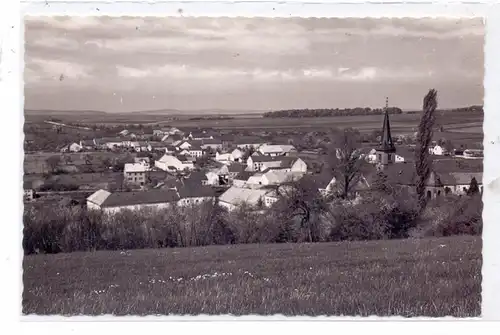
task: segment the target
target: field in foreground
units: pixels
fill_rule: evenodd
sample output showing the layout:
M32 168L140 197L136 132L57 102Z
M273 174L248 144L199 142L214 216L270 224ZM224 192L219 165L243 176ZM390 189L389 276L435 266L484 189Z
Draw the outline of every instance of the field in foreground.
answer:
M23 314L117 314L220 314L355 315L451 316L468 317L480 315L481 269L481 239L473 237L453 237L438 239L298 244L216 246L197 248L61 254L26 256L23 263L24 273Z

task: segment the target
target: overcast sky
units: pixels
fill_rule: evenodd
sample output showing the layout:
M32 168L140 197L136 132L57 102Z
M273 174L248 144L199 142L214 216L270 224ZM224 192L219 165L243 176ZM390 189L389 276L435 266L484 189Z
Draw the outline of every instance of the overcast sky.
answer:
M191 109L266 110L294 108L382 107L388 95L391 105L406 109L421 108L423 97L430 88L438 89L440 108L483 104L483 58L484 28L482 20L430 19L321 19L285 18L281 19L229 18L165 18L31 17L26 19L25 42L25 105L26 109L95 110L114 112L163 109Z

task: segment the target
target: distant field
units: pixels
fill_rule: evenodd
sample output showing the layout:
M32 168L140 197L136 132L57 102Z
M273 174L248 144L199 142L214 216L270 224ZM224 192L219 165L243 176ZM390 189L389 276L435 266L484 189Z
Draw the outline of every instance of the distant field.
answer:
M383 116L379 115L359 116L351 116L292 118L264 118L257 114L245 115L231 115L235 119L227 120L188 120L192 115L178 115L179 120L171 120L172 116L168 115L126 113L112 114L74 116L68 113L57 118L67 122L98 123L112 124L139 123L143 124L154 123L179 127L212 127L218 129L256 129L320 128L343 127L355 127L365 131L369 131L380 128ZM479 113L455 112L437 112L437 124L452 125L475 122L483 122L483 114ZM409 131L417 126L420 116L419 114L400 114L391 116L391 124L393 128L403 132ZM26 118L27 122L38 122L46 119L50 116L28 114Z
M446 316L466 317L479 316L481 301L481 239L472 237L454 237L438 239L331 243L218 246L195 248L82 253L26 256L23 262L23 313L50 314L217 314L360 315Z

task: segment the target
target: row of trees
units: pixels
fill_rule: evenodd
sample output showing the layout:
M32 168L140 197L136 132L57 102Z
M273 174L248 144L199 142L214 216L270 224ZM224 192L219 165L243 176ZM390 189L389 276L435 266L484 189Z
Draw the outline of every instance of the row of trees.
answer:
M360 202L348 204L342 200L329 200L322 197L308 185L297 184L290 189L271 208L254 208L243 206L230 213L217 204L208 202L187 207L174 207L158 211L124 211L112 216L78 207L56 206L28 207L24 213L24 234L23 245L25 254L81 251L176 247L254 243L288 243L354 240L370 240L467 234L480 235L482 228L481 216L482 204L479 196L451 199L442 199L443 203L432 202L421 212L418 202L404 191L384 187L374 188L365 194Z
M263 114L263 117L274 118L290 118L313 117L320 117L343 116L366 115L379 115L384 113L384 109L377 108L373 109L368 107L364 108L358 107L356 108L347 108L341 109L337 108L333 109L299 109L283 110L267 112ZM388 107L388 113L393 114L402 114L402 109L395 107Z

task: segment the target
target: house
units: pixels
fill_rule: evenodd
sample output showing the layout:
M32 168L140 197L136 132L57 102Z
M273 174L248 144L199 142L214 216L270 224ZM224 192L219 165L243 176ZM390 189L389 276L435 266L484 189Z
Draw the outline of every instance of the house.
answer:
M187 206L194 205L209 201L215 201L215 191L211 187L199 185L200 186L188 185L181 187L177 190L179 197L178 206Z
M244 155L244 154L243 150L239 149L240 148L235 148L235 149L231 151L230 156L230 160L236 162L240 162L242 159Z
M201 146L195 145L191 145L191 146L188 150L187 148L188 154L192 157L202 157L203 153L203 150Z
M166 134L161 138L161 142L165 143L166 144L174 144L174 143L182 140L182 136L181 136L177 134Z
M259 172L257 173L255 173L248 178L245 184L245 186L249 187L254 188L260 187L264 185L263 182L263 180L264 174Z
M103 148L109 149L113 149L118 147L122 147L124 142L123 139L119 138L102 138L100 139L95 139L94 141L96 145L97 146Z
M154 141L150 142L149 141L149 145L151 149L150 151L165 152L166 152L166 148L167 146L165 143Z
M219 200L219 205L231 211L244 204L251 206L256 206L260 203L265 204L265 196L273 192L268 189L261 189L241 188L236 186L232 186L222 194L220 195Z
M201 131L203 132L190 132L188 136L186 137L189 138L191 140L203 140L214 139L213 135L209 134L205 131Z
M258 149L258 151L264 155L273 156L279 156L283 155L287 156L298 151L296 149L293 145L280 145L262 144Z
M232 183L233 185L239 187L244 187L246 184L248 180L253 174L253 172L245 171L243 171L239 173L234 177L233 176Z
M185 141L181 141L172 144L180 151L183 150L187 150L192 146L189 142Z
M276 161L277 160L273 157L271 156L253 155L247 159L247 167L249 171L260 171L264 163Z
M228 168L228 175L229 179L234 179L237 175L245 170L246 165L238 163L234 163L227 166Z
M133 184L143 186L146 182L146 170L147 170L146 166L142 163L126 163L124 166L124 181L129 184Z
M295 172L279 170L269 170L263 174L261 180L262 185L268 186L271 185L280 185L285 183L297 181L302 178L304 174L301 172Z
M185 156L174 156L166 154L159 159L161 160L155 161L155 166L160 169L164 171L171 171L169 172L178 171L182 171L186 169L190 170L194 169L194 165L192 161L188 160Z
M476 180L481 194L483 193L483 172L452 172L448 174L450 174L453 179L453 183L448 185L443 185L445 189L445 194L451 191L454 194L458 195L462 195L466 194L470 186L471 182L473 178Z
M215 150L222 149L223 145L221 140L213 138L211 139L203 139L202 141L201 148L204 150L210 149Z
M32 182L28 181L24 181L23 184L23 188L24 192L23 197L24 197L24 201L31 201L34 199L34 195L35 193L34 188Z
M237 148L244 149L248 149L252 148L257 149L262 145L266 143L259 137L255 136L241 136L243 137L238 137L234 140L234 144Z
M125 129L125 130L120 131L118 134L120 136L125 136L129 134L129 131Z
M150 168L150 158L148 157L134 157L134 163L138 163L144 165L144 166L148 171Z
M479 149L467 149L463 151L463 157L466 158L483 158L483 150Z
M60 152L78 152L82 150L83 149L81 145L77 143L72 143L70 144L65 146L60 149Z
M446 148L437 144L434 146L429 147L429 154L433 155L437 155L439 156L444 155L448 155L449 153L446 149Z
M471 182L472 178L476 178L481 194L483 190L482 179L482 172L440 172L432 171L426 183L425 191L428 198L434 198L449 194L460 195L466 194ZM414 165L412 164L399 164L392 167L387 172L390 182L408 189L414 192L417 178Z
M158 210L170 207L172 205L180 200L179 195L176 190L164 189L155 189L151 190L134 192L120 192L112 193L102 190L97 191L87 198L87 208L94 210L103 210L104 213L109 214L113 214L123 210L132 210L132 211L149 209Z
M82 149L87 150L91 150L95 149L95 144L93 140L81 140L79 144L82 148Z
M95 192L86 199L87 209L92 210L100 210L103 203L111 194L111 193L105 190L101 189Z
M221 154L218 152L217 151L215 158L215 160L224 164L228 164L227 165L231 164L231 154L229 153L225 153Z

